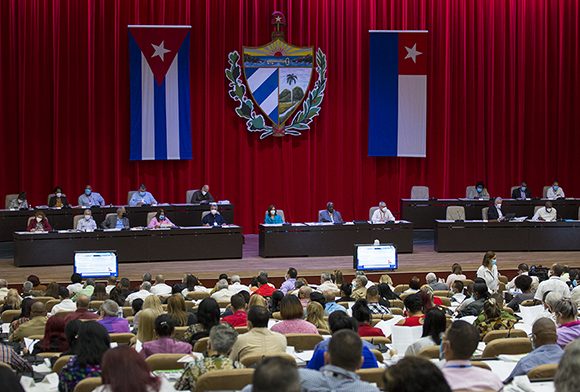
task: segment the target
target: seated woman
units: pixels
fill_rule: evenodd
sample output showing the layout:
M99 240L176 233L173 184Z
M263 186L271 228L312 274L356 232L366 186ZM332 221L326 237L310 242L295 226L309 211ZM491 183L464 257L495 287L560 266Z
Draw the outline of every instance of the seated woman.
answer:
M137 341L143 344L147 342L152 341L156 338L155 329L155 321L159 314L155 310L151 309L144 309L139 312L140 318L140 323L135 337L131 339L131 345L137 345Z
M562 299L554 306L554 311L556 318L556 324L558 325L557 332L557 343L563 348L572 341L580 338L580 321L576 320L578 312L576 303L570 299Z
M172 319L175 326L187 326L195 324L197 320L195 315L186 311L186 307L184 299L181 295L177 294L172 296L168 298L167 303L167 313Z
M119 307L117 303L111 300L105 300L101 306L100 311L101 319L97 321L106 328L109 333L130 333L129 322L124 318L118 317L119 311Z
M487 286L486 282L481 278L476 278L473 285L472 295L472 301L468 298L464 300L460 307L457 308L457 317L472 316L478 316L482 312L484 303L490 296Z
M265 216L264 223L267 224L280 224L284 223L282 217L277 214L276 208L272 203L268 208Z
M323 329L328 331L329 327L328 322L324 319L325 314L324 307L320 303L316 302L311 302L307 305L306 312L306 320L312 324L318 329Z
M157 316L164 313L164 309L158 296L154 295L149 295L143 300L142 305L140 309L131 307L132 309L138 311L134 315L134 319L133 326L138 329L140 316L143 310L150 309L154 312L153 322Z
M446 284L448 287L452 287L453 283L455 280L459 280L463 281L467 279L465 274L464 276L461 265L455 262L452 266L452 273L448 276L446 280Z
M390 300L395 300L400 299L399 295L393 291L390 285L386 283L381 283L377 286L379 293L380 299L379 303L381 303L381 301L386 304L387 307L390 307Z
M30 220L26 231L33 232L47 232L52 231L52 228L48 221L44 212L40 211L36 211L33 219Z
M177 341L171 337L175 329L175 326L171 317L165 313L156 318L155 323L155 331L158 337L157 339L143 343L141 354L146 358L154 354L163 353L177 353L188 354L192 352L192 346L188 343Z
M177 227L176 226L176 225L172 223L168 217L167 217L164 209L159 209L154 217L152 218L147 227L150 229L159 228Z
M308 334L318 334L318 330L316 326L309 322L303 319L304 314L302 305L300 301L296 296L290 295L285 295L280 302L280 311L283 321L280 322L271 327L271 330L283 334L297 333Z
M352 297L352 284L350 283L344 283L340 285L340 293L341 297L335 302L353 302L357 301Z
M359 323L358 328L358 332L359 336L363 337L370 336L384 336L383 330L371 326L371 319L372 321L371 311L368 306L367 301L363 299L357 301L352 307L352 314L354 319Z
M216 300L212 298L205 298L199 304L197 312L197 323L189 326L187 330L184 334L184 340L194 346L196 341L204 337L208 337L210 329L220 323L221 312L218 304Z
M169 392L174 390L169 381L163 376L157 377L151 373L147 364L141 355L131 348L127 346L120 346L107 351L103 356L101 377L103 385L96 388L94 392L140 391L153 392Z
M78 341L76 347L76 355L72 357L59 373L59 384L58 388L60 392L73 391L78 383L82 380L89 377L101 377L101 361L104 354L110 347L110 339L107 330L101 325L95 321L85 321L80 324L78 335Z
M58 186L54 189L54 193L49 196L48 206L52 208L57 208L70 207L70 205L67 199L67 197L62 191L62 187Z
M9 205L8 208L12 210L28 209L29 207L26 196L26 192L22 192L18 194L17 198L12 200Z
M445 314L441 309L433 308L427 312L424 320L422 336L421 338L407 348L405 355L416 355L425 347L436 345L440 345L441 343L442 336L446 329L446 318Z
M91 301L105 301L109 299L109 296L106 291L106 286L102 283L98 283L96 284L95 284L93 293L91 296Z
M197 358L193 361L187 364L181 377L175 385L175 390L188 390L195 391L197 382L200 376L208 372L216 370L226 370L244 367L240 363L232 361L229 356L233 346L237 339L237 332L228 324L219 324L211 329L209 336L208 347L208 355L203 358Z
M1 310L0 308L0 313L4 312L6 310L19 310L21 307L22 299L18 292L18 290L14 289L9 289L5 298Z
M482 340L488 332L495 330L511 330L517 322L517 319L512 315L502 310L495 298L489 298L484 302L483 311L477 318L474 323L480 334L480 339Z
M42 352L58 352L60 353L65 352L70 348L65 334L65 321L63 317L50 317L46 323L44 337L35 345L31 354L36 355Z
M417 293L408 295L404 300L404 305L406 309L406 317L398 322L397 325L406 326L420 326L424 324L423 303L420 294Z

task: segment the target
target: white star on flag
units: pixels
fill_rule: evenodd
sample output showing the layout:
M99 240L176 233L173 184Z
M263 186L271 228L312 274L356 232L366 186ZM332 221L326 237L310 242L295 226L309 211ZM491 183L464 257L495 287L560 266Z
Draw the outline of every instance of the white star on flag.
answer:
M411 58L415 64L416 62L416 57L422 54L424 54L423 53L416 50L416 43L415 43L412 48L407 47L405 46L406 51L407 49L407 54L404 59L406 59Z
M164 61L164 57L165 53L167 53L171 51L172 50L166 49L165 49L164 45L164 41L162 41L159 45L151 44L155 51L151 57L152 58L158 56L160 57L161 61Z

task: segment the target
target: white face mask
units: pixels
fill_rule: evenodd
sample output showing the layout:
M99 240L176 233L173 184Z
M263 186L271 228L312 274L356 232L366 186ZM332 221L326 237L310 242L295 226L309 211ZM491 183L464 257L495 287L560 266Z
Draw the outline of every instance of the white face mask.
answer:
M91 219L91 215L86 215L83 217L87 220L90 220Z
M385 206L386 207L383 207L382 206L381 211L385 213L387 212L387 207Z
M213 209L211 210L211 214L215 215L216 213L217 215L217 210Z
M270 213L271 215L275 215L276 214L276 210L271 210Z
M207 193L208 192L204 190L200 193L203 193L201 194L205 196Z
M498 209L501 209L502 205L500 204L498 204L496 205Z
M60 198L62 195L62 193L58 192L57 194L56 192L56 197Z
M42 217L36 217L36 221L40 223L43 219Z

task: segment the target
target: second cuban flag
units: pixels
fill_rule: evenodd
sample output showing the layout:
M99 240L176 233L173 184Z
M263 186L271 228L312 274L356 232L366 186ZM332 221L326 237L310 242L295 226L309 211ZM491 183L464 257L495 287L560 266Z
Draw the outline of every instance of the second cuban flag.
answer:
M368 156L426 157L427 90L428 31L370 31L370 68L369 123Z

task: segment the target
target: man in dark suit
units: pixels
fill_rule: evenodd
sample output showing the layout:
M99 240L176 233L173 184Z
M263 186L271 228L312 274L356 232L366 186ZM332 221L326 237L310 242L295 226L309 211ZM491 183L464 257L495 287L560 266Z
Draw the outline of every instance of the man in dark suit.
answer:
M527 186L527 184L525 181L521 183L521 186L517 188L512 191L512 199L516 199L521 200L530 199L531 197L531 193Z
M192 204L202 204L211 203L215 201L213 197L209 192L209 185L203 185L203 187L199 190L195 191L192 195L190 202Z
M116 215L110 215L102 222L101 227L104 229L127 229L130 227L129 220L126 215L126 211L124 207L119 207L116 212Z
M226 222L218 211L218 207L216 203L211 203L210 206L210 213L205 215L202 220L202 224L205 226L220 226L227 223Z
M488 212L488 220L490 221L494 220L499 221L503 220L504 216L504 214L501 207L502 207L502 199L501 197L497 197L496 196L495 201L493 206L489 207Z
M332 201L327 203L327 208L326 210L322 210L319 214L319 222L327 222L338 223L342 224L343 222L342 216L341 216L340 212L339 212L334 209L334 205Z

